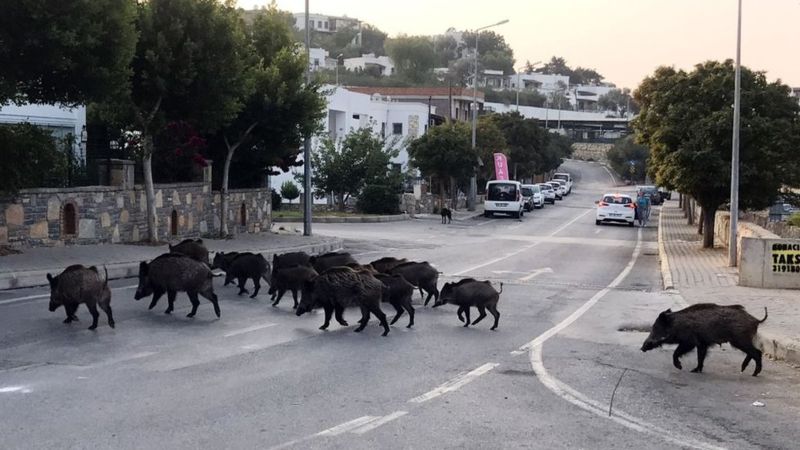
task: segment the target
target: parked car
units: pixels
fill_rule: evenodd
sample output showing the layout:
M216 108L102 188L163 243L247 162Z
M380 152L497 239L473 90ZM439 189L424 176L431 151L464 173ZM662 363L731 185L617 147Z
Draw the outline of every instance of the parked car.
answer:
M533 208L544 208L544 195L542 195L542 188L540 188L538 184L523 184L522 187L523 196L526 188L530 189L533 194L531 203Z
M531 188L527 185L522 185L521 189L523 201L523 209L527 212L532 211L534 207L533 202L533 192Z
M596 215L596 225L600 225L606 222L627 223L630 227L634 226L636 215L636 209L634 201L630 195L606 193L601 200L594 202L597 204Z
M562 180L566 181L567 187L567 194L570 194L573 186L573 181L571 176L569 173L563 172L565 173L555 173L552 178L555 180Z
M563 194L561 195L565 196L569 195L570 191L566 181L562 179L555 179L552 181L555 181L559 183L562 187Z
M562 200L564 195L563 188L561 184L555 181L550 181L546 184L550 184L555 192L556 196L556 200Z
M672 191L665 188L659 188L658 191L662 199L671 200L672 195Z
M658 189L654 186L637 186L636 190L637 194L641 191L650 199L652 205L660 205L663 203L663 199L659 193Z
M543 199L545 203L555 204L556 198L556 193L551 185L547 183L539 183L538 185L542 193Z
M495 213L507 214L517 218L523 217L524 213L521 183L517 181L499 180L493 180L486 183L486 198L484 202L484 213L485 217L492 217Z

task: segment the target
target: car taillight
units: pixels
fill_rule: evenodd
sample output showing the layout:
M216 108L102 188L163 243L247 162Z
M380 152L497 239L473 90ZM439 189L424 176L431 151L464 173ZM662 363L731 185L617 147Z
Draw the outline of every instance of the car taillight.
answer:
M635 205L633 204L626 204L625 207L631 208L635 208Z
M599 205L600 207L604 207L609 206L609 204L604 202L600 202Z

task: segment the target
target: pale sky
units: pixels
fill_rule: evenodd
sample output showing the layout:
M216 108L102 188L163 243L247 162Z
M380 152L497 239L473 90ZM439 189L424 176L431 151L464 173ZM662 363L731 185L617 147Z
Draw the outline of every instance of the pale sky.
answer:
M563 56L571 67L580 66L594 68L618 86L634 88L659 65L670 65L688 69L696 63L711 59L735 58L737 0L492 0L310 0L310 12L353 17L376 26L391 35L440 34L450 27L462 30L472 29L507 19L509 23L493 29L502 34L513 49L519 68L526 61L545 61L554 55ZM752 69L766 71L770 81L779 78L788 85L800 87L800 0L743 0L742 63ZM278 8L294 12L304 12L304 0L277 0ZM239 7L248 8L270 4L269 0L238 0Z

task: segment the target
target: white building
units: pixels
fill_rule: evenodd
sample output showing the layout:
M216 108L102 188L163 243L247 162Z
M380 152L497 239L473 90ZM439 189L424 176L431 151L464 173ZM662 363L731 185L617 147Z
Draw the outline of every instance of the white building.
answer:
M790 96L796 98L799 104L800 102L800 87L792 87L794 88L789 88L791 89L790 94Z
M395 74L395 65L391 58L387 56L377 56L373 53L368 53L358 57L344 59L343 64L346 69L352 71L363 71L373 69L377 71L382 76L387 76Z
M316 31L326 33L333 33L339 30L347 28L352 28L360 30L360 20L343 16L332 16L321 14L317 14L309 13L309 27ZM305 12L293 14L295 21L295 27L299 30L305 30Z
M30 123L51 131L54 138L60 139L71 135L75 138L74 153L84 164L86 159L85 142L80 142L85 138L86 114L86 106L80 106L73 108L68 108L59 106L38 104L29 104L19 105L8 104L0 107L0 124Z
M597 86L583 85L572 86L566 94L573 106L577 105L577 109L580 111L587 110L596 110L599 99L604 95L608 94L612 90L617 88L613 85L606 84Z
M320 48L309 48L309 64L312 71L330 68L335 68L335 64L333 67L329 67L329 53L327 50Z
M568 88L570 83L568 76L562 75L555 75L536 73L527 74L525 73L517 73L506 77L507 86L511 89L516 90L519 86L519 89L534 89L544 94L562 91Z

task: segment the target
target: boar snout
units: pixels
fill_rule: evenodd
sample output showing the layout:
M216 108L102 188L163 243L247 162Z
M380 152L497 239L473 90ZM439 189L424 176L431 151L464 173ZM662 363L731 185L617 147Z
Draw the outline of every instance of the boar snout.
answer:
M653 349L658 348L659 344L653 340L649 338L647 339L646 339L641 348L641 352L646 352Z
M49 304L49 311L52 312L56 311L60 305L61 304L51 301Z

